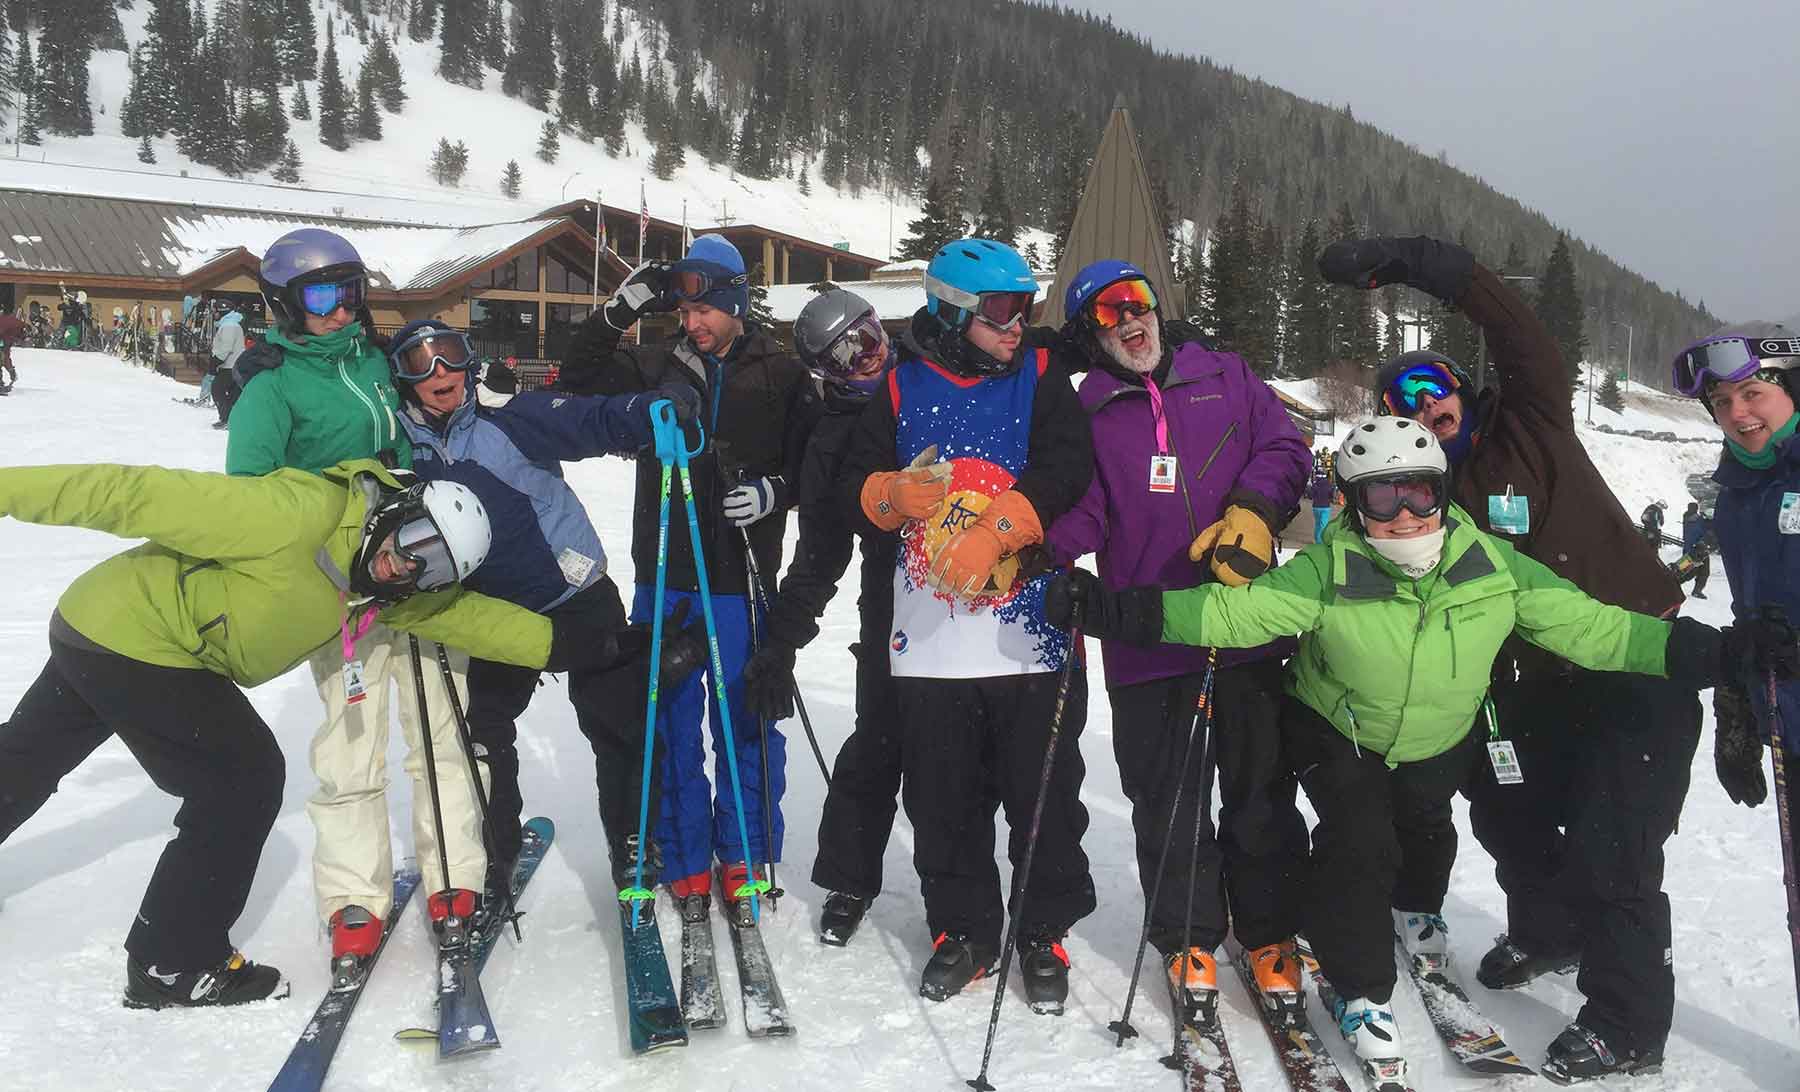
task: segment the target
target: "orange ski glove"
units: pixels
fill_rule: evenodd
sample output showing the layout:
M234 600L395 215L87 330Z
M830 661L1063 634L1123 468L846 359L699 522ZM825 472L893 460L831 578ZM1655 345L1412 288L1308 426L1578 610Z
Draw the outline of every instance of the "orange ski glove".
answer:
M1216 579L1228 586L1242 586L1265 572L1274 564L1275 542L1271 518L1263 513L1267 505L1246 504L1240 501L1225 508L1220 519L1202 531L1192 542L1188 555L1191 561L1200 562L1211 552L1210 569Z
M1037 514L1026 496L1008 489L995 496L974 523L953 535L931 560L930 583L935 590L966 598L1003 592L1009 588L1018 570L1017 561L1011 556L1022 548L1041 542L1044 534Z
M946 497L952 469L950 462L937 460L937 447L933 444L919 454L905 470L873 473L865 479L860 496L862 510L872 523L884 531L896 530L909 519L927 519L936 514Z

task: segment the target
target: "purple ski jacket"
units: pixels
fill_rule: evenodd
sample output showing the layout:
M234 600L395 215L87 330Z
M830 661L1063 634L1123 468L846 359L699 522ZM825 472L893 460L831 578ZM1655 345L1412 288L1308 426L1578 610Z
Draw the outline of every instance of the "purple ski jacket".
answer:
M1046 544L1058 565L1094 552L1099 576L1111 589L1148 585L1181 590L1212 579L1206 566L1188 561L1187 550L1198 533L1220 518L1235 493L1254 493L1284 519L1295 511L1312 470L1311 450L1273 390L1257 378L1238 354L1211 350L1193 340L1174 346L1172 363L1161 388L1171 450L1180 468L1174 492L1150 492L1149 471L1158 443L1148 390L1099 367L1089 371L1077 390L1091 423L1095 460L1094 479L1081 501L1049 527ZM1108 689L1193 673L1205 667L1207 649L1166 643L1147 649L1103 641L1102 653ZM1226 666L1291 652L1294 643L1285 639L1256 649L1219 651L1219 665Z

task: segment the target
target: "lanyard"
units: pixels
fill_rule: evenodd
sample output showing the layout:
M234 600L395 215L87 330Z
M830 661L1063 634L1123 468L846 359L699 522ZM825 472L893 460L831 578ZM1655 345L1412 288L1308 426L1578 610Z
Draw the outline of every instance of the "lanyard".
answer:
M1148 375L1144 375L1145 388L1150 398L1157 439L1158 453L1165 455L1169 452L1168 427L1163 408L1163 396L1153 379Z
M343 656L346 661L353 660L355 643L371 629L379 609L371 607L358 619L353 634L350 621L355 612L353 608L347 611L345 619L341 624L341 633Z

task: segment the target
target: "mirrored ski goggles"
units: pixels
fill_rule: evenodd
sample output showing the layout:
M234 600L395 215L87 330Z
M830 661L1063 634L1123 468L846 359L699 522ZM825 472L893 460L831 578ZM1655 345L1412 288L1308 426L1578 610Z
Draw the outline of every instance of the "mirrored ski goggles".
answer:
M463 332L427 328L416 333L389 353L395 376L411 382L419 382L431 377L440 363L447 371L465 371L475 366L477 362L470 340Z
M746 287L748 283L748 274L730 274L721 269L717 274L701 268L685 267L670 271L669 277L670 290L678 300L693 302L698 300L717 289Z
M1103 289L1089 302L1086 311L1094 326L1100 329L1113 329L1128 318L1140 316L1155 311L1158 305L1154 291L1145 279L1134 278L1115 282Z
M299 302L304 312L321 317L328 316L341 307L353 312L363 306L366 298L367 281L365 277L359 276L340 281L310 283L302 285L299 290Z
M432 591L457 583L457 568L448 544L429 515L421 513L402 524L395 534L395 551L413 572L413 584L419 591Z
M973 317L993 329L1004 332L1019 328L1028 320L1035 298L1035 293L1017 292L984 293L977 296L977 305L973 310Z
M1771 358L1800 357L1800 338L1754 338L1733 335L1701 340L1675 357L1672 367L1672 383L1682 395L1697 396L1712 382L1737 382L1751 377L1766 367L1782 368L1800 366L1800 360L1784 360L1773 364L1765 363Z
M831 370L840 378L852 378L877 366L887 341L885 332L873 314L865 314L857 319L826 347L825 354L829 361Z
M1365 518L1381 522L1395 519L1403 508L1419 518L1426 518L1440 511L1444 504L1446 481L1443 475L1426 473L1399 476L1355 483L1356 507Z
M1435 400L1441 400L1460 388L1460 382L1448 367L1438 362L1424 362L1406 369L1389 384L1382 396L1384 406L1392 415L1410 417L1420 412L1421 398L1428 395Z

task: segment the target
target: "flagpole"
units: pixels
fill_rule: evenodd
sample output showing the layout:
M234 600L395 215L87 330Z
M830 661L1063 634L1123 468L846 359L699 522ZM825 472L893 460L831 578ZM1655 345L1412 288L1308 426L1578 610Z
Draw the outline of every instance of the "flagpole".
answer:
M637 263L640 267L644 263L645 243L645 237L647 233L648 221L647 198L645 194L644 183L640 180L640 211L638 245ZM642 326L641 321L634 324L635 344L642 345Z
M591 279L592 301L590 316L599 310L599 287L598 276L601 252L604 246L605 233L603 220L604 212L601 200L601 193L597 188L595 206L596 221L594 237L595 242L592 281Z

